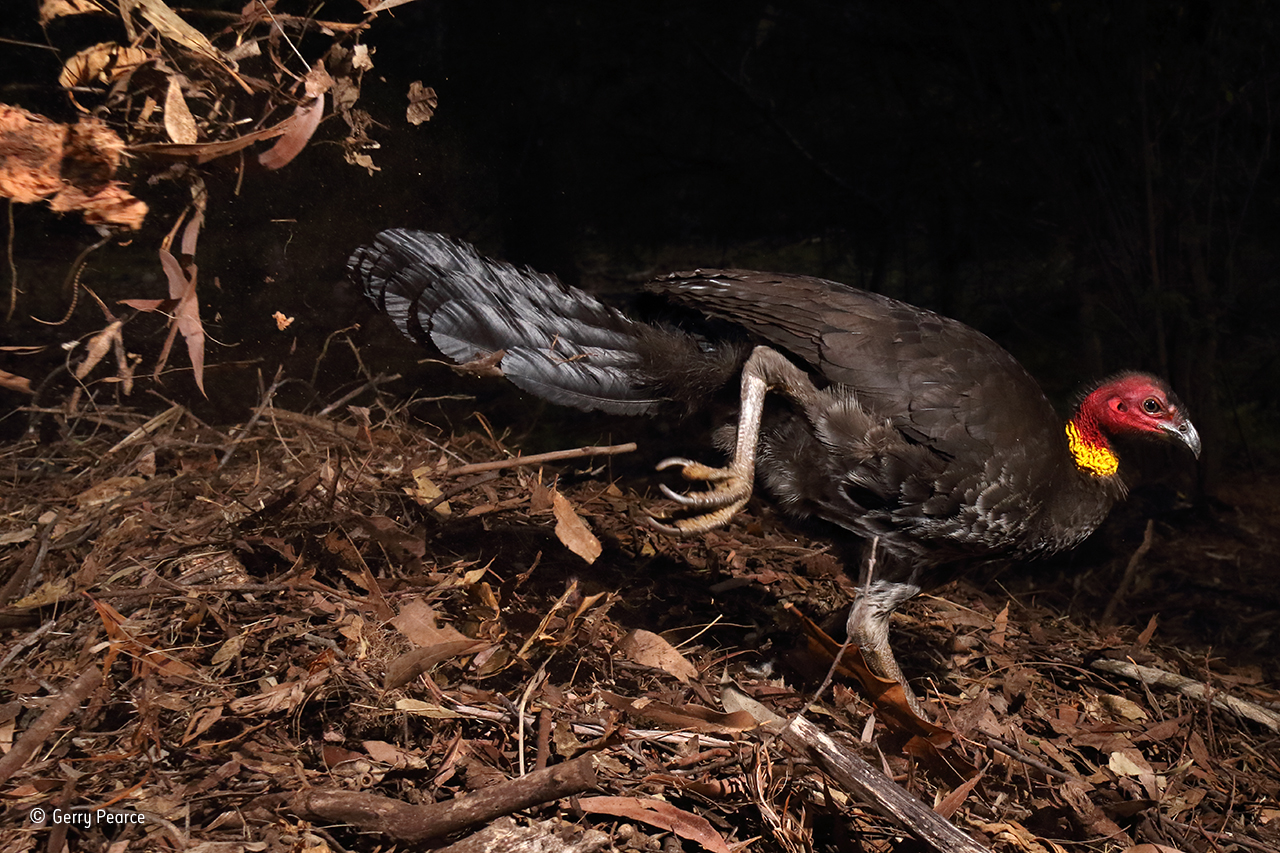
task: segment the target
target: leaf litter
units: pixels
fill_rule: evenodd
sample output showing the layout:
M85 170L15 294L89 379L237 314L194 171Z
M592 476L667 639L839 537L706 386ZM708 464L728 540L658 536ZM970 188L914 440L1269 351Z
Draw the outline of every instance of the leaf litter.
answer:
M576 850L896 850L911 834L838 783L812 755L776 732L797 713L982 845L995 850L1275 850L1280 843L1280 734L1266 723L1280 698L1256 673L1161 645L1158 628L1092 630L1026 601L960 584L906 607L895 637L913 674L924 672L936 719L911 722L890 686L869 683L849 651L819 692L839 645L818 626L842 623L851 585L823 544L799 539L765 508L703 538L672 540L637 522L633 512L650 501L563 459L516 467L487 432L433 438L392 410L379 423L366 409L325 416L276 410L267 400L250 422L228 430L205 425L177 406L152 419L125 408L70 414L60 443L21 442L2 449L0 652L0 788L7 803L0 851L31 849L49 831L25 820L34 805L143 812L148 821L118 836L102 826L74 830L73 850L127 841L129 849L356 849L509 844L517 836ZM1181 676L1201 692L1143 677L1143 669ZM1256 720L1231 712L1226 696L1264 711Z

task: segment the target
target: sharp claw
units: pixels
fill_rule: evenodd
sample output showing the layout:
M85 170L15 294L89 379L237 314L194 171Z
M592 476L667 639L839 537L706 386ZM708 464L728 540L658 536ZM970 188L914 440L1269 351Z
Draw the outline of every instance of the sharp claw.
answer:
M704 532L723 526L746 504L752 494L751 477L745 477L733 467L716 468L684 458L674 457L662 460L656 467L660 470L680 466L682 476L687 480L710 483L709 490L681 494L664 484L658 484L663 495L683 508L701 512L689 517L672 519L665 516L661 521L650 515L650 523L654 528L671 535L685 535Z
M695 502L688 496L673 490L665 484L659 484L659 489L667 498L680 504L687 506Z
M749 495L708 513L686 518L672 519L670 524L663 523L666 519L661 520L652 515L648 515L648 523L654 528L669 535L684 536L711 531L727 524L748 501Z
M665 534L678 537L686 534L686 532L675 526L662 523L658 517L651 515L647 515L647 524L654 529Z
M670 467L679 466L686 468L700 464L692 460L683 458L671 457L658 462L656 466L656 470L661 471L665 470Z

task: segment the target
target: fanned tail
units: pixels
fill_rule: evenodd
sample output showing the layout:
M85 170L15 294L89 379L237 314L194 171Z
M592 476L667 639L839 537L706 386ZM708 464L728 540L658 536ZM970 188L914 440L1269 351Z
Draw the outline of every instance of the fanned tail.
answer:
M708 358L709 350L690 335L635 322L584 291L561 284L556 278L480 256L471 246L439 234L395 228L379 234L371 245L358 248L348 261L348 270L364 291L407 337L432 344L452 360L465 364L501 353L500 370L516 385L549 401L582 409L634 415L656 413L676 398L691 408L705 388L674 387L674 365L686 363L679 355L687 353L696 373L706 373L701 385L720 385L731 373L735 359Z

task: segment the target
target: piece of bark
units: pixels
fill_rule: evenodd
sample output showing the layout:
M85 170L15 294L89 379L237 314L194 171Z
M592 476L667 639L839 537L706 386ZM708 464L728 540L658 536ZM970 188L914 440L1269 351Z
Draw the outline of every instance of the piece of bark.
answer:
M439 803L416 805L368 793L326 789L315 789L299 793L290 800L292 813L307 820L344 823L365 831L377 832L398 840L414 843L441 837L533 806L578 794L596 787L595 755L584 756Z
M774 731L781 729L781 736L792 746L812 754L824 771L845 789L893 820L929 846L944 853L990 853L990 849L977 842L934 812L886 776L849 750L842 747L817 727L802 717L797 717L784 730L776 723L769 726Z

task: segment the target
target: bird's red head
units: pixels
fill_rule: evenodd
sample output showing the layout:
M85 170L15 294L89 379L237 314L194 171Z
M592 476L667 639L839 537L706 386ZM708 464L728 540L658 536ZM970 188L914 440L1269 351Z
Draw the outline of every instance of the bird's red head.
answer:
M1125 373L1104 382L1085 396L1068 426L1068 434L1078 462L1082 459L1082 453L1104 451L1110 454L1108 437L1132 435L1175 440L1185 445L1198 458L1201 448L1201 442L1180 401L1162 380L1152 375L1141 373ZM1082 461L1082 467L1092 467Z

